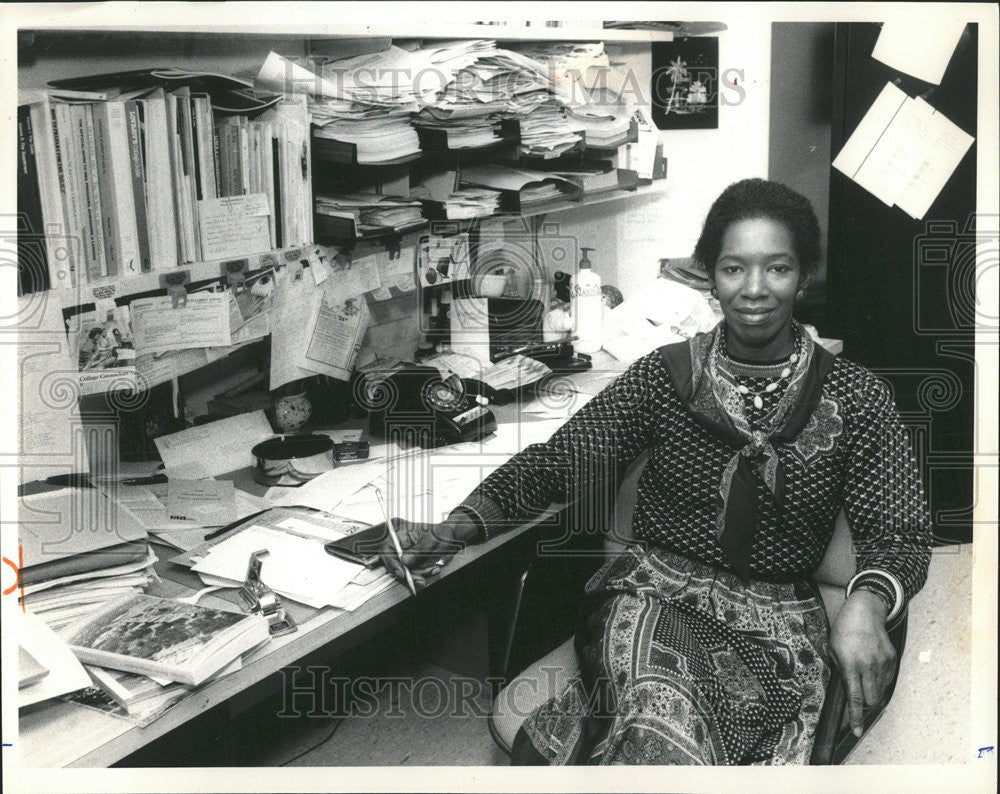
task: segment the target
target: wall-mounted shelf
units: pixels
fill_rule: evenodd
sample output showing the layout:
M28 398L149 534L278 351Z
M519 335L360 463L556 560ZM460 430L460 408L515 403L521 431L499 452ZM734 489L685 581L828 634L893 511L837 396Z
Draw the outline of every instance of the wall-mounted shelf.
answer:
M164 288L163 278L171 274L185 276L184 283L192 284L225 277L234 272L250 273L309 259L309 249L314 246L307 245L279 249L242 256L186 264L125 277L111 276L76 287L56 288L47 292L60 301L64 309L94 303L96 299L120 298L154 291Z
M318 40L369 37L446 40L467 39L491 39L499 41L595 41L618 42L668 42L673 40L673 33L665 31L606 29L596 20L593 28L561 27L546 27L543 23L528 25L520 24L493 25L398 19L372 24L345 22L318 22L309 8L282 7L280 14L266 11L266 7L254 12L252 22L225 24L180 23L158 24L106 25L106 10L84 6L61 16L58 23L47 26L43 23L32 25L33 30L59 34L77 34L83 31L129 35L140 33L275 37L284 36ZM67 27L67 20L75 26Z

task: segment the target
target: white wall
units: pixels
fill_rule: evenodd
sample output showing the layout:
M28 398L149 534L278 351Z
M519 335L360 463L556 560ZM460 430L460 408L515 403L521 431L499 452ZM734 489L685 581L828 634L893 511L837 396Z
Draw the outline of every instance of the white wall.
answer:
M727 20L728 30L719 33L720 75L728 69L743 70L745 77L745 96L739 104L726 106L720 102L718 130L660 131L660 138L667 161L667 194L648 201L615 205L611 220L616 226L605 233L617 241L617 274L611 279L628 298L657 276L660 257L686 257L691 255L705 216L712 202L728 184L746 177L768 177L769 82L770 68L770 20L746 18ZM637 75L642 85L649 85L650 60L635 53L626 59L633 68L647 70ZM723 89L722 96L735 103L737 96L733 89Z

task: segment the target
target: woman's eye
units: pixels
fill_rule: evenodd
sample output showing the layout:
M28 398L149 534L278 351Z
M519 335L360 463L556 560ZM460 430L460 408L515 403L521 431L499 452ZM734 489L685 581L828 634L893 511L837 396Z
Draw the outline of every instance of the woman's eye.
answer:
M737 275L740 271L740 267L733 265L723 266L723 273L727 275Z

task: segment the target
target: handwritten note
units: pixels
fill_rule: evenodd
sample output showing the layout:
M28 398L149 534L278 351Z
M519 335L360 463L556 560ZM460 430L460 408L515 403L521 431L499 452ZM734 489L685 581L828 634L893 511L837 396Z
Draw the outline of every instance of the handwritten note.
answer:
M266 194L262 193L252 194L201 200L199 204L201 238L203 258L208 260L247 255L271 249L269 226L270 211Z

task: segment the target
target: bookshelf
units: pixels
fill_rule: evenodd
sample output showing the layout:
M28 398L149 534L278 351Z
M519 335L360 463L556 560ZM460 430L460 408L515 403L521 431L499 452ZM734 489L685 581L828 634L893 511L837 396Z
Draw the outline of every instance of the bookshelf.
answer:
M528 25L440 24L385 20L372 25L300 23L291 15L275 23L191 24L110 26L82 7L63 25L19 30L19 87L25 94L45 88L48 81L112 72L168 66L246 77L256 73L270 49L296 57L317 54L333 58L351 39L449 41L474 38L493 39L501 49L505 42L619 42L627 53L643 52L643 43L672 40L670 32ZM429 213L418 223L360 233L331 221L324 230L318 222L309 240L247 255L170 264L153 256L151 272L98 276L73 286L60 286L50 291L68 315L108 306L109 298L122 307L133 297L165 293L167 275L192 288L282 265L289 259L307 261L330 244L357 258L385 250L391 260L414 255L420 236L447 227L474 230L482 220L526 218L526 228L537 230L545 216L600 205L612 205L667 195L664 181L633 187L634 181L621 189L608 188L591 196L578 191L570 200L553 200L515 212L508 208L494 215L441 223ZM333 173L339 188L348 187L410 197L413 175L423 169L458 171L471 164L494 162L539 170L556 167L568 169L587 158L613 159L617 147L588 145L585 139L562 159L517 157L520 131L506 128L497 142L487 146L450 149L435 131L421 130L421 151L386 163L359 163L356 150L309 135L311 198L320 192L323 178ZM262 348L212 360L211 371L185 375L204 363L178 363L181 396L186 400L191 389L209 391L208 378L224 379L251 359L267 362L269 346L266 338ZM421 311L419 292L392 292L392 300L367 298L373 317L391 317L394 322L420 325L412 315ZM385 335L373 325L370 343L377 349ZM635 139L634 128L612 145Z

